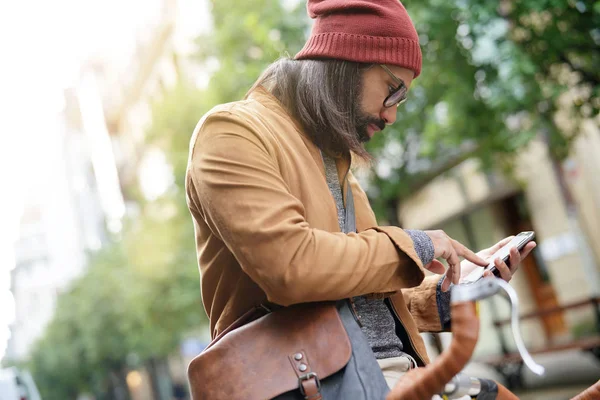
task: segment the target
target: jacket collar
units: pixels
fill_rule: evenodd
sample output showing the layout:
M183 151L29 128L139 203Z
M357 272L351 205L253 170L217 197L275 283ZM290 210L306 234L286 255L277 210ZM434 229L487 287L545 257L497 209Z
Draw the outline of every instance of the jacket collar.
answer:
M319 165L324 178L325 178L325 172L320 150L313 142L309 135L307 135L299 122L294 117L290 115L281 103L274 96L261 86L259 86L246 95L246 99L256 101L271 111L276 113L289 121L293 125L295 129L302 137L314 159ZM338 176L343 189L344 201L345 201L346 177L351 166L351 156L348 152L347 154L327 154L336 160L336 165L338 172Z

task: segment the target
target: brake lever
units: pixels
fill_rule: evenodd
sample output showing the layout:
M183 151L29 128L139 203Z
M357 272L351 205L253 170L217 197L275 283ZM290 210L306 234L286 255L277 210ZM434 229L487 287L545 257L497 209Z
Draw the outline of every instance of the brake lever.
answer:
M520 333L519 315L518 310L519 306L517 293L508 283L501 279L493 277L486 277L472 283L453 286L451 297L451 303L481 300L492 296L502 290L506 293L511 304L511 326L513 335L518 351L527 367L536 375L541 376L545 374L545 368L535 362L526 348Z

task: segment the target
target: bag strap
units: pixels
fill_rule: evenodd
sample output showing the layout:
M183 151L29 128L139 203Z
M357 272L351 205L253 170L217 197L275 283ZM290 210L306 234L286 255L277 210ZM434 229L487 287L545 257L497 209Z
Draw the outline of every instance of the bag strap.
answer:
M356 223L354 200L351 188L349 182L347 183L346 198L346 215L344 227L344 233L357 232Z
M337 201L336 202L338 221L341 231L345 233L356 232L356 222L354 200L351 188L346 175L345 179L347 184L346 189L346 203L345 208L341 209ZM343 183L340 183L337 173L337 170L335 160L321 151L321 154L325 169L327 184L330 190L332 196L335 200L337 194L341 195L342 191Z
M318 375L313 371L307 356L303 350L301 350L296 353L288 356L289 359L298 377L298 387L305 400L322 400L321 385Z
M345 178L346 188L346 204L344 209L340 211L340 204L335 201L337 210L338 222L343 233L357 232L354 200L352 190L346 174ZM326 174L327 184L330 190L332 197L336 200L336 193L342 194L343 183L341 184L338 177L335 160L322 152L321 152ZM314 397L305 396L305 399L321 400L318 377L315 374L316 385L314 382L310 387L315 393ZM355 307L352 298L346 300L352 309ZM301 390L302 394L306 393L302 388L306 385L302 382ZM343 221L339 221L341 216L343 216ZM344 206L342 201L341 207ZM359 324L361 323L357 320Z

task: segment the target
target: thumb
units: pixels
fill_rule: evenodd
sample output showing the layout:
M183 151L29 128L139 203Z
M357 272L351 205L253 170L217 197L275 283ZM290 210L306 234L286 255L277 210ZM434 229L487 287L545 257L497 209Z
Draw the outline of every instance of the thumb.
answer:
M441 275L445 273L446 269L444 265L439 261L434 259L434 260L425 266L424 268L433 273Z
M514 237L514 235L513 235L503 239L490 248L488 250L490 255L494 253L500 249L505 245L511 241Z
M443 278L443 280L441 288L442 292L447 292L449 289L452 282L451 283L451 279L450 279L445 275Z

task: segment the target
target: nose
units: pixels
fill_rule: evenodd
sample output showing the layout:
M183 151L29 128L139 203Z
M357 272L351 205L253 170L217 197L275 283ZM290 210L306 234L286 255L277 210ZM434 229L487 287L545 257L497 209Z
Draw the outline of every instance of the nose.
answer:
M380 114L380 118L385 121L386 125L391 125L396 121L397 113L397 106L393 106L391 107L383 107L381 110Z

